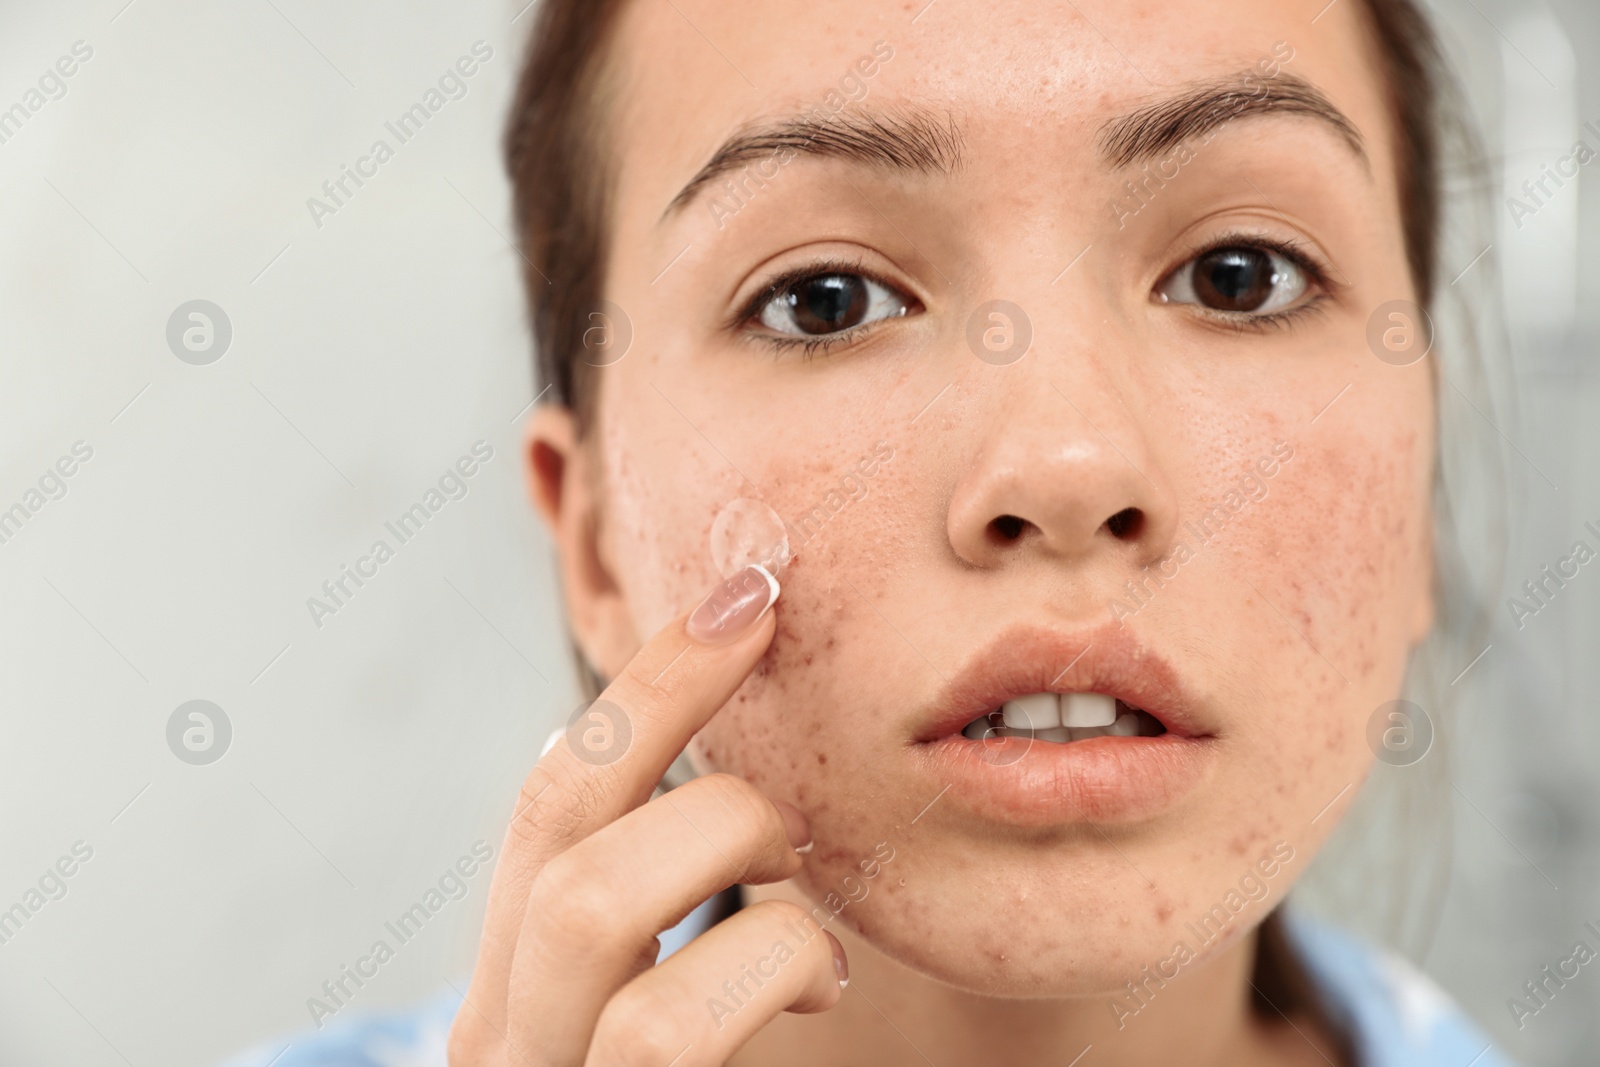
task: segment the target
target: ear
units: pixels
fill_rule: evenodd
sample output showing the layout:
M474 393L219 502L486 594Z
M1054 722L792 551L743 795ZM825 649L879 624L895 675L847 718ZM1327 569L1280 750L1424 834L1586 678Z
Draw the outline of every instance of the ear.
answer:
M641 645L602 536L601 481L592 449L579 439L573 413L566 407L548 405L537 408L526 426L524 446L528 492L549 531L557 551L568 621L580 653L603 678L615 677Z

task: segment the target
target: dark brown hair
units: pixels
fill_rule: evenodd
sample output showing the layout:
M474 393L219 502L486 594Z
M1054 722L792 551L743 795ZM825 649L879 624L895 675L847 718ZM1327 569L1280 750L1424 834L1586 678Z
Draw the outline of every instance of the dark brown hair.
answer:
M523 274L534 337L538 378L559 403L573 409L581 433L588 424L595 400L594 365L584 359L584 334L601 305L609 244L610 163L600 136L607 119L606 43L615 32L625 0L541 0L506 131L505 156L513 188L514 219L524 261ZM1435 291L1440 221L1442 216L1441 103L1448 82L1432 26L1415 0L1362 0L1363 17L1385 82L1408 267L1420 304L1430 306ZM1256 1009L1266 1017L1309 1015L1334 1042L1341 1063L1355 1063L1353 1034L1318 990L1298 958L1280 912L1274 910L1261 925L1252 984Z
M505 158L512 185L514 222L523 258L523 275L533 331L539 388L551 387L554 400L573 409L582 429L593 406L592 365L583 359L583 335L602 299L609 241L608 195L611 173L597 133L605 124L604 91L605 42L614 31L625 0L541 0L524 67L513 98L505 138Z

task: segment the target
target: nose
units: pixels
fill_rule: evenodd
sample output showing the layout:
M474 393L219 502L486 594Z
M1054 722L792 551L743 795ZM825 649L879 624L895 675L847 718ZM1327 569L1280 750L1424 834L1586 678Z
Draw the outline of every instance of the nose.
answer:
M1175 536L1178 508L1175 493L1151 445L1149 428L1130 412L1115 386L1092 368L1081 368L1059 387L1041 375L1018 375L1012 388L1002 391L1006 402L980 440L976 458L957 484L948 515L948 538L959 557L972 566L989 568L1028 556L1080 561L1097 555L1117 557L1143 567L1167 554Z

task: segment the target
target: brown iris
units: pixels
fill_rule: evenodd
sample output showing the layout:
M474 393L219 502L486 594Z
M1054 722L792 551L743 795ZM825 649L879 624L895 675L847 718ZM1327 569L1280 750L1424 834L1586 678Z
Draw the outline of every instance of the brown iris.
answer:
M831 274L807 279L795 285L782 295L790 308L796 325L803 333L816 335L843 331L862 322L867 311L869 296L866 282L859 275Z
M1254 311L1263 305L1272 294L1277 272L1268 253L1255 249L1234 247L1216 249L1196 259L1193 266L1192 284L1196 296L1203 305L1220 310L1243 312Z

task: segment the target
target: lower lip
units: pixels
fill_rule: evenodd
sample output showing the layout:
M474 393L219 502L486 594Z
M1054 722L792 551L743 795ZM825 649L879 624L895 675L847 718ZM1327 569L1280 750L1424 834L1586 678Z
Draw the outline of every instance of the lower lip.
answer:
M959 734L915 746L928 770L947 790L944 802L962 806L982 819L1026 826L1043 826L1079 822L1130 822L1153 818L1174 807L1207 777L1216 755L1216 738L1188 737L1168 732L1156 737L1102 737L1064 743L1014 738L969 739Z

